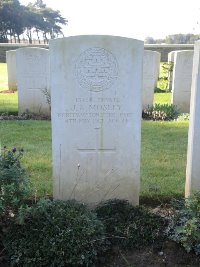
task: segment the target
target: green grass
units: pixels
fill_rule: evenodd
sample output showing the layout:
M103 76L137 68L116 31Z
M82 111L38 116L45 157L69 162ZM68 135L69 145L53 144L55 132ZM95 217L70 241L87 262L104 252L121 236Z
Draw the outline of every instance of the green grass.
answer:
M18 112L18 97L17 92L8 94L0 93L0 112L7 112L11 113L16 112L14 113Z
M154 105L155 103L160 104L171 104L171 93L154 93Z
M0 112L17 112L18 110L18 99L17 92L15 93L8 94L2 93L0 93ZM7 64L5 63L0 63L0 91L8 90L7 73Z
M52 194L51 165L51 123L48 121L34 121L28 120L26 121L0 121L0 143L2 148L5 145L10 148L15 147L19 148L23 148L25 151L23 159L23 163L27 170L30 175L34 190L38 194L43 196L49 193Z
M148 198L164 200L170 198L184 195L185 171L186 158L187 136L188 122L162 122L142 121L142 143L141 166L141 196L144 198ZM10 147L24 148L25 152L23 162L29 173L34 187L37 191L38 195L52 194L51 151L51 123L47 121L0 121L0 137L2 146L6 145Z
M187 143L188 122L178 122L174 121L168 122L162 122L142 121L142 141L141 164L141 197L166 199L179 196L184 196L185 174Z
M7 64L5 63L0 63L0 91L6 90L8 89L8 85L7 72Z

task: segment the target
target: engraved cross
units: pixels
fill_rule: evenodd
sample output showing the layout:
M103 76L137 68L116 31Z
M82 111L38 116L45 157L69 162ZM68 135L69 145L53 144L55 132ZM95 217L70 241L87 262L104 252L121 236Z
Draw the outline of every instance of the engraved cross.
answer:
M96 153L97 156L100 152L111 152L111 153L116 151L116 148L112 146L110 147L105 148L103 144L101 144L101 134L100 132L101 128L97 127L99 128L94 128L96 131L96 147L80 148L76 149L80 152L95 153Z

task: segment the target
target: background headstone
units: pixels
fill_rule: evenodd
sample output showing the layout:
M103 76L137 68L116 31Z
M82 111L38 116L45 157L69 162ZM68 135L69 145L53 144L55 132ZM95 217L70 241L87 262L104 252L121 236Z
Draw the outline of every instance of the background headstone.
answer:
M176 51L171 51L168 55L168 64L172 64L172 68L171 68L169 72L168 70L168 90L170 93L172 89L173 73L174 57L174 55Z
M191 90L192 76L193 56L194 52L189 50L187 51L181 51L175 52L174 57L173 77L172 90L172 104L176 105L181 112L186 112L187 114L190 110L190 100Z
M195 42L194 57L193 65L192 82L191 97L190 112L190 121L189 125L188 144L187 161L186 178L185 194L187 198L193 190L200 190L200 41Z
M50 64L49 57L49 50L41 48L34 48L25 48L17 49L16 52L17 79L18 89L18 106L19 114L28 111L40 115L50 115L50 106L48 100L50 95L49 80L50 67L49 62Z
M6 61L7 65L8 81L8 86L9 90L14 91L18 90L17 89L16 72L16 50L8 50L10 51L6 51Z
M52 109L52 143L53 159L54 199L76 199L87 203L94 204L113 198L126 199L135 204L139 203L140 169L141 101L142 78L143 42L133 39L110 36L79 36L60 39L50 41Z
M159 74L158 68L159 69L160 67L160 53L154 51L144 50L143 69L143 80L142 99L142 108L145 108L153 105L154 91L154 90L156 86Z

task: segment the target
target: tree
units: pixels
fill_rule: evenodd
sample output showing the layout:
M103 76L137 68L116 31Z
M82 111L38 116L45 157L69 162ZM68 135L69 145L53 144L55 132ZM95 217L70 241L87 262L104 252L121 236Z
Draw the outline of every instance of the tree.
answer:
M12 39L12 37L17 38L18 38L19 41L19 37L23 32L23 23L21 19L21 14L22 16L23 9L18 0L0 0L0 38L4 40Z
M46 42L50 39L63 35L62 26L67 24L67 20L61 16L60 11L49 8L44 4L42 0L38 0L33 4L30 3L26 6L21 5L18 0L0 0L0 42L8 42L9 38L11 41L14 37L16 43L16 37L20 42L20 35L25 33L30 43L32 44L33 36L36 35L39 42L40 42L41 35Z
M155 44L156 43L156 39L155 41L153 37L146 37L144 42L147 44Z

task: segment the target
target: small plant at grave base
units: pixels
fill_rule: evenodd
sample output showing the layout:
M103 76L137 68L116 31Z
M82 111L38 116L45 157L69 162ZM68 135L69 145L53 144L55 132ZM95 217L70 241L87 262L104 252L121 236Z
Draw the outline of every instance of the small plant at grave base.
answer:
M169 86L169 74L173 72L174 63L172 62L164 62L162 65L162 70L163 76L159 77L158 82L159 89L158 87L157 89L156 87L155 92L166 92Z
M189 113L180 113L182 114L178 115L177 120L178 121L189 121L190 115Z
M46 102L49 106L50 111L51 109L51 95L49 91L48 92L47 88L46 88L42 90L42 92L44 95L46 99Z
M95 266L95 262L99 253L103 253L107 248L107 242L105 237L104 226L97 218L95 213L91 212L86 206L75 201L52 201L43 199L29 208L20 209L16 222L11 225L9 230L4 237L4 244L10 258L11 262L14 266L27 267L44 266L53 267L57 266L61 267L68 266Z
M24 169L21 165L20 161L23 155L23 149L19 150L15 148L8 150L5 146L0 155L0 215L3 216L8 215L9 211L16 212L24 202L30 195L30 182L28 177Z
M176 106L172 104L156 104L152 106L147 108L142 111L142 117L143 119L154 120L161 120L165 121L168 120L172 120L176 119L179 113L179 112Z
M160 235L161 229L163 226L163 220L157 215L150 213L148 210L141 206L135 207L131 205L125 200L113 199L99 205L96 209L97 216L104 224L106 231L106 233L112 245L117 245L123 248L137 248L154 243L158 239Z
M173 215L170 220L169 226L167 230L167 232L168 238L176 242L181 244L186 250L188 252L192 251L193 250L198 256L200 253L200 192L197 192L188 198L184 200L176 201L173 202L174 211Z

